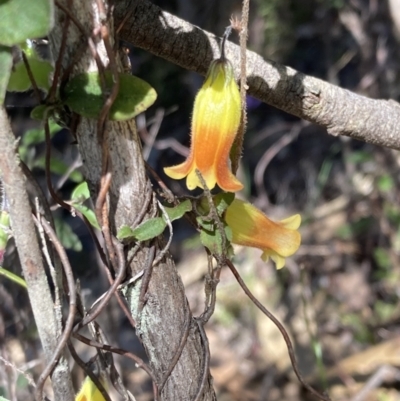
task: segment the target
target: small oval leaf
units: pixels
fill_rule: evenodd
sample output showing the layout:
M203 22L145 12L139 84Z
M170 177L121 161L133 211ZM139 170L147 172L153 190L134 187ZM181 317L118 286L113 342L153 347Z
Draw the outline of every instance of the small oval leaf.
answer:
M85 205L72 203L74 204L71 205L77 210L83 214L91 225L95 228L99 230L101 230L96 217L94 211Z
M71 108L74 112L88 118L98 118L104 104L106 97L103 93L101 86L99 73L95 72L80 74L71 79L65 87L62 96L63 102ZM111 108L109 116L111 120L116 120L121 121L128 120L143 112L155 102L157 96L156 92L148 83L137 77L129 74L120 74L120 85L118 94ZM113 85L113 80L111 72L105 71L106 91L110 92Z
M49 107L45 105L39 105L35 107L34 107L31 112L30 117L33 119L41 121L44 120L47 108Z
M127 226L123 226L118 232L117 237L119 240L126 239L135 239L139 241L146 241L154 238L162 234L166 226L165 221L160 217L156 217L148 220L141 224L133 230Z
M37 0L28 2L25 0L8 0L6 1L0 1L0 13L1 17L0 32L0 44L10 46L22 43L29 38L39 38L47 35L54 23L54 4L53 0Z
M82 203L86 200L90 198L90 193L87 182L85 181L76 186L71 195L71 200L75 203Z
M49 83L49 79L50 75L53 70L52 65L48 61L42 60L35 55L32 57L28 58L28 63L37 86L45 91L48 91L50 87ZM26 91L32 87L32 84L28 74L27 70L23 61L20 61L15 65L10 77L8 85L6 90L13 92L22 92Z
M191 201L187 199L179 204L179 205L172 207L164 207L165 210L171 222L175 220L180 219L185 213L190 211L192 210L192 206Z

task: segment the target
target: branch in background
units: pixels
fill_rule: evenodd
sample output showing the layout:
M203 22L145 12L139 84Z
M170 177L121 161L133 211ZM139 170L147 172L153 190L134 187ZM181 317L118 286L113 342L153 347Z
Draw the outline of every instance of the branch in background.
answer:
M369 99L316 78L305 75L291 68L264 59L254 52L247 51L247 71L249 94L262 101L306 120L326 127L327 131L334 136L343 135L374 144L400 150L400 105L393 101ZM147 0L125 0L117 2L115 13L116 26L122 25L119 31L120 38L182 67L205 75L212 59L218 57L220 38L162 10ZM225 45L227 57L232 61L237 77L240 71L240 47L229 42Z
M16 153L16 142L5 109L0 107L0 148L2 152L0 159L0 169L5 191L10 202L10 214L13 233L28 290L30 301L47 362L51 359L58 342L58 334L62 329L61 321L57 321L52 298L42 259L38 240L32 218L31 211L25 184L25 180ZM74 396L67 359L63 358L52 373L53 387L56 399L62 401L72 401Z

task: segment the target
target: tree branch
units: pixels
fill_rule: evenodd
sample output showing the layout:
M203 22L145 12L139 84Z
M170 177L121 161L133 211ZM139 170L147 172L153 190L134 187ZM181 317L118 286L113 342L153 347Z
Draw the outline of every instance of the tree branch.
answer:
M1 105L0 110L0 148L2 152L0 159L0 172L4 185L5 191L10 202L10 214L13 233L25 279L28 287L28 293L36 324L45 354L46 362L50 361L58 344L58 338L62 330L62 323L57 318L41 255L39 244L32 217L25 182L16 151L16 141L11 129L5 109ZM62 358L52 373L52 381L56 400L63 401L70 401L74 399L74 394L70 377L68 362L65 358Z
M393 101L369 99L310 76L305 75L291 68L264 59L254 52L247 51L247 74L249 88L248 93L257 99L311 122L324 126L331 135L344 135L370 143L400 150L400 105ZM123 24L119 32L120 38L182 67L205 75L211 60L219 55L219 38L175 16L163 11L147 0L126 0L117 2L115 13L116 26ZM228 41L226 48L227 57L233 62L237 78L240 71L240 47Z

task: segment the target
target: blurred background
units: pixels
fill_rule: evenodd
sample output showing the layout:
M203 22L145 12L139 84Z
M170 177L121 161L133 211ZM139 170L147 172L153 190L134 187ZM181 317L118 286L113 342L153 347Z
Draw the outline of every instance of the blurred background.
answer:
M239 176L246 186L240 195L278 220L299 212L302 217L302 245L294 257L287 259L286 267L278 272L272 264L261 262L259 250L236 248L234 261L243 278L259 300L283 322L294 342L300 370L307 381L322 391L327 390L333 400L400 401L400 303L400 197L399 152L340 137L331 137L323 129L248 97L248 124ZM369 97L400 100L400 0L254 0L250 2L249 48L267 58ZM228 270L222 273L215 313L207 326L212 358L212 371L219 400L278 401L314 400L296 380L281 333L249 301ZM137 118L145 158L177 196L189 194L183 182L171 182L161 169L182 161L188 152L191 114L194 98L204 78L139 49L129 48L133 73L149 82L159 94L156 104ZM8 361L36 378L43 368L39 342L25 290L0 276L0 393L12 400L33 400L28 378L3 362ZM54 207L57 228L81 285L88 306L107 289L105 276L99 281L99 265L92 240L86 228L79 220ZM204 306L204 278L207 271L206 255L195 232L183 220L174 226L174 239L171 249L184 282L193 314L200 314ZM44 180L44 136L39 124L28 117L35 104L35 98L29 93L7 95L7 107L16 135L20 137L20 154L48 196ZM222 35L231 15L240 17L241 0L157 0L154 4L217 35ZM74 189L83 179L78 151L71 134L53 125L53 183L65 200L70 199ZM99 320L111 343L145 356L131 327L116 303L112 302ZM147 376L127 359L115 358L127 386L139 401L152 400L151 386ZM16 273L22 274L12 241L2 266ZM94 352L80 345L81 355L86 361ZM82 381L82 372L76 369L76 384ZM233 34L230 40L239 42Z

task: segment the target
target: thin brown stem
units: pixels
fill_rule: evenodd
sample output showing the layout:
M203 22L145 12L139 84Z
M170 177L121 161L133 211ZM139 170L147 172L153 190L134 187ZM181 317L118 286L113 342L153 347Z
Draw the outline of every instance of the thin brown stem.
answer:
M110 397L98 377L93 373L91 369L87 367L83 360L80 358L75 349L70 339L67 344L72 357L75 361L82 369L85 373L93 382L101 393L105 400L106 401L112 401Z
M66 16L65 23L64 23L62 35L60 49L55 65L54 74L51 87L48 94L47 98L50 103L54 102L56 96L58 83L61 71L64 54L66 46L68 30L71 21L70 17L67 13Z
M146 295L150 281L153 268L153 263L155 255L155 248L154 244L149 247L145 268L144 266L144 273L142 279L138 304L138 316L140 316L144 307L146 300ZM138 323L140 323L140 318Z
M121 355L122 355L131 359L136 363L138 367L142 369L149 375L152 380L156 390L154 395L155 401L157 401L158 397L158 388L156 384L157 382L155 377L153 373L147 364L139 357L134 354L123 349L114 347L107 344L103 344L96 341L88 338L76 332L72 335L76 338L82 342L90 346Z
M303 386L310 392L320 399L324 401L331 401L330 396L321 394L307 383L304 380L299 370L295 355L294 349L292 343L288 334L286 330L282 324L269 310L265 308L251 292L244 282L237 270L233 264L230 260L226 260L226 264L230 269L232 273L245 293L249 298L257 307L259 309L273 322L278 329L282 335L286 343L289 355L293 369L298 379Z
M34 91L35 96L40 104L41 101L41 93L37 85L36 81L34 77L28 60L25 53L22 50L22 56L23 62L27 71L28 76Z
M122 245L115 240L114 247L117 253L119 267L117 276L115 280L110 288L100 302L95 308L94 311L89 311L87 315L82 320L74 329L75 332L79 330L86 325L93 321L101 312L107 304L112 296L117 290L119 286L125 277L126 273L126 266L125 259L122 247Z
M199 388L195 397L192 401L199 401L203 394L206 383L208 377L208 373L210 365L210 352L208 340L205 331L204 326L204 322L200 319L195 319L198 325L199 330L202 341L204 352L204 359L202 369L202 376Z

